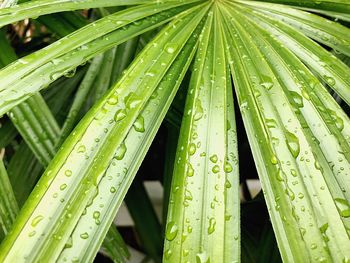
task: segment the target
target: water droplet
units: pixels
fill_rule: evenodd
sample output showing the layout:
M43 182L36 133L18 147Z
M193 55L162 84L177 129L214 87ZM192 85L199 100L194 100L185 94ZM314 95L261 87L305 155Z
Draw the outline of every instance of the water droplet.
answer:
M77 150L78 153L82 153L86 152L86 148L85 145L80 145Z
M60 190L62 190L66 189L67 185L68 184L63 184L60 186Z
M70 177L72 175L72 171L70 170L66 170L65 172L65 176Z
M75 74L76 72L76 68L72 70L70 70L64 73L64 76L68 78L72 78Z
M87 232L83 232L85 233L80 234L80 237L83 239L88 239L89 238L89 234Z
M134 123L135 124L133 124L136 131L139 132L143 133L145 131L144 124L144 118L141 116L139 116Z
M107 103L111 105L116 105L118 102L118 97L116 95L112 95L112 96L108 98Z
M210 259L206 252L204 252L196 254L196 263L209 263L210 261Z
M273 119L265 119L265 124L266 122L267 127L271 129L272 128L276 128L277 126L277 124L275 120Z
M323 224L320 228L319 228L321 232L321 233L325 233L328 228L329 224L328 226L328 223Z
M214 163L216 163L218 160L218 156L215 154L213 154L210 158L210 160Z
M310 100L309 94L307 92L303 87L301 90L301 94L306 100Z
M71 248L73 245L73 241L72 237L69 237L69 238L66 243L64 247L65 248Z
M28 235L29 237L33 237L36 233L36 231L31 231Z
M276 156L274 155L272 155L270 160L273 165L274 165L278 164L278 160Z
M115 187L111 187L110 190L111 193L115 193L116 192L116 188Z
M170 221L167 225L166 227L166 231L165 236L168 241L170 241L174 240L177 235L178 231L178 228L175 222L174 221Z
M169 43L167 45L166 43L165 50L166 52L170 54L172 54L177 50L178 46L177 44Z
M167 249L164 254L165 254L165 258L168 259L171 257L172 253L173 252L169 249Z
M233 168L231 164L227 161L226 160L224 166L224 170L227 174L228 173L232 172Z
M218 165L214 165L212 169L213 174L214 173L218 173L220 170L220 169Z
M270 88L272 88L274 84L271 82L260 82L260 85L264 87L265 89L270 90L272 89Z
M195 121L196 121L200 120L203 116L203 111L204 113L201 102L198 98L196 101L196 108L195 112L194 117L193 117Z
M280 170L282 169L278 169L276 177L278 181L284 182L282 181L284 181L286 176L284 172L282 171Z
M39 215L37 216L32 220L31 225L32 227L36 227L40 221L41 221L45 218L43 217L45 216Z
M335 203L339 212L340 215L347 218L348 217L350 217L350 207L348 201L344 199L338 198L336 198L335 201Z
M337 128L341 131L344 129L344 123L343 119L342 119L337 115L335 111L329 110L328 111L332 118Z
M118 122L125 118L126 117L126 113L125 109L119 109L118 111L117 109L116 115L115 113L114 119L117 123Z
M194 170L192 165L190 164L192 163L188 163L187 166L187 170L186 174L188 177L192 177L194 174Z
M145 75L150 77L154 77L155 75L155 73L151 72L146 72Z
M188 151L190 155L193 155L196 151L196 145L194 143L190 143L188 147Z
M141 104L142 101L135 93L131 92L130 91L129 95L128 95L124 98L124 102L127 108L129 109L133 109L137 107L137 106Z
M324 76L325 81L326 81L329 86L334 86L336 83L333 77Z
M122 160L124 157L126 153L127 149L126 144L125 146L125 142L123 142L119 147L116 152L115 158L118 160Z
M298 108L302 108L304 106L303 104L303 100L302 96L300 96L297 92L291 91L290 90L290 94L294 102Z
M191 192L187 189L185 191L185 199L190 201L193 200L193 197Z
M98 219L100 216L100 212L98 211L94 211L93 216L94 219Z
M270 90L273 86L274 85L272 80L271 77L270 77L266 75L261 75L261 80L259 84L263 87L268 90Z
M300 149L299 140L294 134L287 131L285 133L286 138L286 142L289 150L294 158L297 158L300 152Z
M216 222L215 218L210 218L209 222L208 233L208 234L212 234L215 230Z

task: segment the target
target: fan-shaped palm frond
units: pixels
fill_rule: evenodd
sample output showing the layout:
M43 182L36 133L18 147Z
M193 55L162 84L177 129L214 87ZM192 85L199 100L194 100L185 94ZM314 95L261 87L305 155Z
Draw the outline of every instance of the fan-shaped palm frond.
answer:
M242 118L282 260L286 262L350 262L350 122L347 108L350 102L350 69L341 59L350 56L349 2L345 0L329 1L284 0L254 1L241 0L89 1L32 0L0 10L0 27L24 20L33 21L39 16L33 27L51 31L48 45L42 48L32 48L30 54L21 54L21 45L17 50L21 58L17 58L6 37L12 29L0 31L0 49L0 115L8 113L9 118L1 118L0 147L6 148L5 158L0 165L0 221L5 237L0 247L0 262L48 262L59 261L92 262L101 246L115 262L124 262L128 252L121 236L111 224L164 119L168 124L168 139L163 182L166 220L164 224L164 254L157 254L161 248L157 238L147 239L147 223L155 232L159 226L140 181L128 195L127 202L130 210L139 208L133 198L144 198L145 223L140 213L131 211L138 229L147 253L157 261L172 262L239 262L244 259L255 262L255 254L245 255L240 246L254 247L254 236L246 237L246 229L241 228L239 178L245 180L247 174L241 142L244 134L239 123ZM261 236L262 250L274 242L268 229ZM90 8L91 13L77 11ZM178 136L176 155L174 148Z

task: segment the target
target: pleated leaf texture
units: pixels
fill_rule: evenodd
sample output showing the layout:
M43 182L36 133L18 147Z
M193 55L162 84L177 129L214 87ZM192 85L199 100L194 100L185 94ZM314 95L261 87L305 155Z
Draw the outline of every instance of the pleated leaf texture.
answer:
M242 206L242 183L248 177L241 144L245 132L254 161L274 235L282 262L350 262L350 62L350 2L346 0L272 0L268 1L228 0L79 0L49 0L11 1L3 1L0 10L0 146L0 242L0 262L93 262L98 252L102 251L115 262L126 262L130 256L125 242L113 223L124 198L134 220L137 233L145 252L156 262L246 262L243 248L254 249L254 245L248 245ZM164 191L163 222L157 220L138 172L147 155L160 155L151 146L164 126L168 131L164 164L154 162L155 169L161 170ZM37 44L35 36L19 44L10 35L22 25L31 25L34 31L45 27L45 34ZM258 255L248 262L264 262Z

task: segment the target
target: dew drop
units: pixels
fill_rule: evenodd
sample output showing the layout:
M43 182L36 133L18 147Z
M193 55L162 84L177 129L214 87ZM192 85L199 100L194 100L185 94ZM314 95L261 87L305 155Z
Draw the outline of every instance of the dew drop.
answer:
M229 162L225 161L224 167L224 171L227 173L233 172L232 171L233 169L231 164Z
M29 237L33 237L36 233L36 231L31 231L28 235Z
M216 163L218 160L218 156L215 154L214 154L210 157L210 161L213 161L211 162Z
M204 252L196 254L196 263L209 263L210 261L210 259L206 252Z
M194 143L190 143L188 147L188 152L191 156L192 155L196 152L196 147Z
M208 234L212 234L215 230L216 225L216 221L215 218L210 218L209 222L208 233Z
M68 184L63 184L60 186L60 190L62 190L66 189L67 185Z
M126 144L125 146L125 142L123 142L119 147L116 152L115 158L118 160L122 160L124 157L126 153L127 149Z
M336 83L333 77L324 76L325 81L326 81L329 86L334 86Z
M204 113L201 102L198 98L196 101L196 108L195 112L194 117L193 117L195 121L196 121L200 120L203 116L203 111Z
M274 155L273 154L270 160L273 165L274 165L278 164L278 160L276 156Z
M66 170L65 172L65 176L70 177L72 175L72 171L70 170Z
M41 221L45 218L43 217L45 216L39 215L37 216L32 220L31 225L32 227L36 227L40 221Z
M167 249L164 253L166 259L169 259L171 257L172 253L173 252L169 249Z
M126 117L126 113L125 109L119 109L116 113L114 117L114 119L117 123L118 122L122 120Z
M86 148L85 145L80 145L77 150L78 153L82 153L86 152Z
M350 207L348 201L344 200L346 199L336 198L335 201L335 203L339 212L342 217L350 217Z
M118 97L116 95L112 95L112 96L108 98L107 103L111 105L116 105L118 102Z
M260 85L264 87L265 89L270 90L272 89L270 88L272 88L274 84L271 82L260 82Z
M80 234L80 237L83 239L88 239L89 238L89 234L87 232L83 232L85 233Z
M300 147L299 140L294 134L287 131L285 134L286 138L286 142L289 150L293 157L296 158L297 158L300 152Z
M170 54L172 54L176 51L178 46L176 44L168 43L165 47L165 51Z
M139 132L143 133L145 131L144 124L144 118L141 116L139 116L134 123L135 124L133 124L136 131Z
M298 108L302 108L304 106L303 104L303 100L302 96L301 96L296 92L290 91L290 94L294 102Z
M317 244L313 243L311 245L311 249L313 249L313 250L317 248Z
M187 171L186 174L188 177L192 177L194 175L194 171L193 167L191 163L188 163L187 167Z
M167 225L166 227L166 231L165 236L168 241L170 241L174 240L177 235L178 231L178 228L175 222L174 221L170 221Z
M221 170L220 169L218 165L214 165L212 169L212 172L216 174L217 173Z

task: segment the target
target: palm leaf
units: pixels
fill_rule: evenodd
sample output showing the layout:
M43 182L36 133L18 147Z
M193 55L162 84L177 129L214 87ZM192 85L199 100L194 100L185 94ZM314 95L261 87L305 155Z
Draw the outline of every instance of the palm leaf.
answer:
M9 232L15 220L19 210L16 200L7 172L3 163L2 156L0 156L0 194L1 192L0 199L0 223L2 230L5 235Z
M125 75L94 107L86 116L65 143L30 196L17 220L12 232L2 244L3 255L9 260L14 257L30 257L30 260L50 259L58 257L74 228L79 219L89 202L96 194L96 188L115 153L119 156L123 153L123 140L136 120L136 130L141 129L140 124L141 119L137 117L154 90L166 72L167 67L158 67L162 63L169 65L177 56L183 47L171 44L175 38L182 39L184 44L188 39L205 12L196 7L186 12L162 33L160 37L153 41L159 45L149 45L144 52L146 57L157 59L158 63L153 64L153 59L148 59L148 63L144 63L144 58L140 57L128 70L133 73ZM100 231L101 238L92 238L91 247L79 251L88 260L94 257L105 233L108 228L104 231ZM134 78L130 76L136 71L139 77L148 72L146 77ZM78 232L81 239L88 239L88 234ZM182 25L189 23L193 25L182 31ZM53 213L56 215L54 219L44 215ZM31 240L28 244L28 233L31 233ZM124 115L124 111L128 111L128 115ZM33 220L39 224L32 224ZM73 257L79 256L75 252ZM141 87L151 87L146 89ZM71 162L66 160L76 160ZM79 162L80 166L75 166ZM45 233L44 237L40 233ZM73 238L73 248L75 243Z
M86 62L88 59L141 33L168 21L171 17L184 10L189 7L178 4L170 4L158 5L154 4L143 7L134 7L101 19L84 27L52 44L46 48L29 55L11 64L0 71L0 78L5 79L0 90L0 102L1 104L0 115L6 112L26 99L32 94L42 89L50 83L63 75L68 74L78 66ZM115 20L115 24L110 22Z
M348 161L342 162L347 159L348 145L346 132L342 126L338 127L331 117L342 112L322 85L299 60L275 39L271 37L268 31L256 24L234 8L228 8L224 11L226 19L226 29L228 33L228 53L231 59L231 66L241 111L259 173L276 236L283 259L297 262L305 260L327 260L341 261L348 258L349 239L347 233L348 206L346 199L346 179ZM345 152L339 151L339 156L324 145L325 141L331 141L334 146L343 148ZM321 98L332 104L333 108L323 111L324 107ZM340 121L345 125L350 124L347 117ZM326 131L331 130L334 135L330 136Z
M217 7L215 4L209 13L208 18L202 33L199 49L194 66L185 109L186 114L183 119L180 135L169 203L167 224L165 234L166 239L164 257L164 262L179 262L184 261L195 262L208 262L214 260L221 262L233 262L239 260L239 224L237 158L236 136L235 131L231 88L227 65L224 52L224 46Z
M280 262L276 245L284 262L348 262L350 247L350 118L350 80L347 59L350 54L349 22L350 4L348 0L262 0L256 1L238 0L92 1L24 0L18 5L0 10L0 27L23 19L28 31L19 39L10 38L21 54L28 53L20 48L26 47L30 54L17 60L6 39L6 34L20 34L21 23L0 31L0 67L7 66L0 71L0 115L8 113L24 141L20 138L8 118L1 118L0 147L6 147L5 163L8 173L0 161L1 187L6 191L12 187L20 205L27 199L17 218L12 216L9 199L14 200L12 190L6 196L1 193L0 215L4 223L0 238L7 234L0 248L0 262L74 261L91 262L100 248L116 262L123 262L129 256L126 247L112 222L163 120L168 124L164 179L164 214L168 215L165 225L164 262ZM135 219L135 226L146 253L156 261L160 261L160 227L138 177L126 200ZM246 169L245 156L249 141L263 192L243 206L242 227L240 231L238 147L242 156L240 164L243 190L251 169ZM36 158L45 166L51 162L32 192L32 187L40 176L42 167ZM246 224L247 217L256 217L257 225ZM36 43L45 45L46 41L51 44L37 51ZM248 138L241 131L241 115ZM62 134L56 121L63 124ZM268 210L265 214L263 194ZM88 12L73 11L93 8ZM16 1L5 1L6 6ZM41 96L38 92L48 87ZM12 232L7 233L13 223Z

